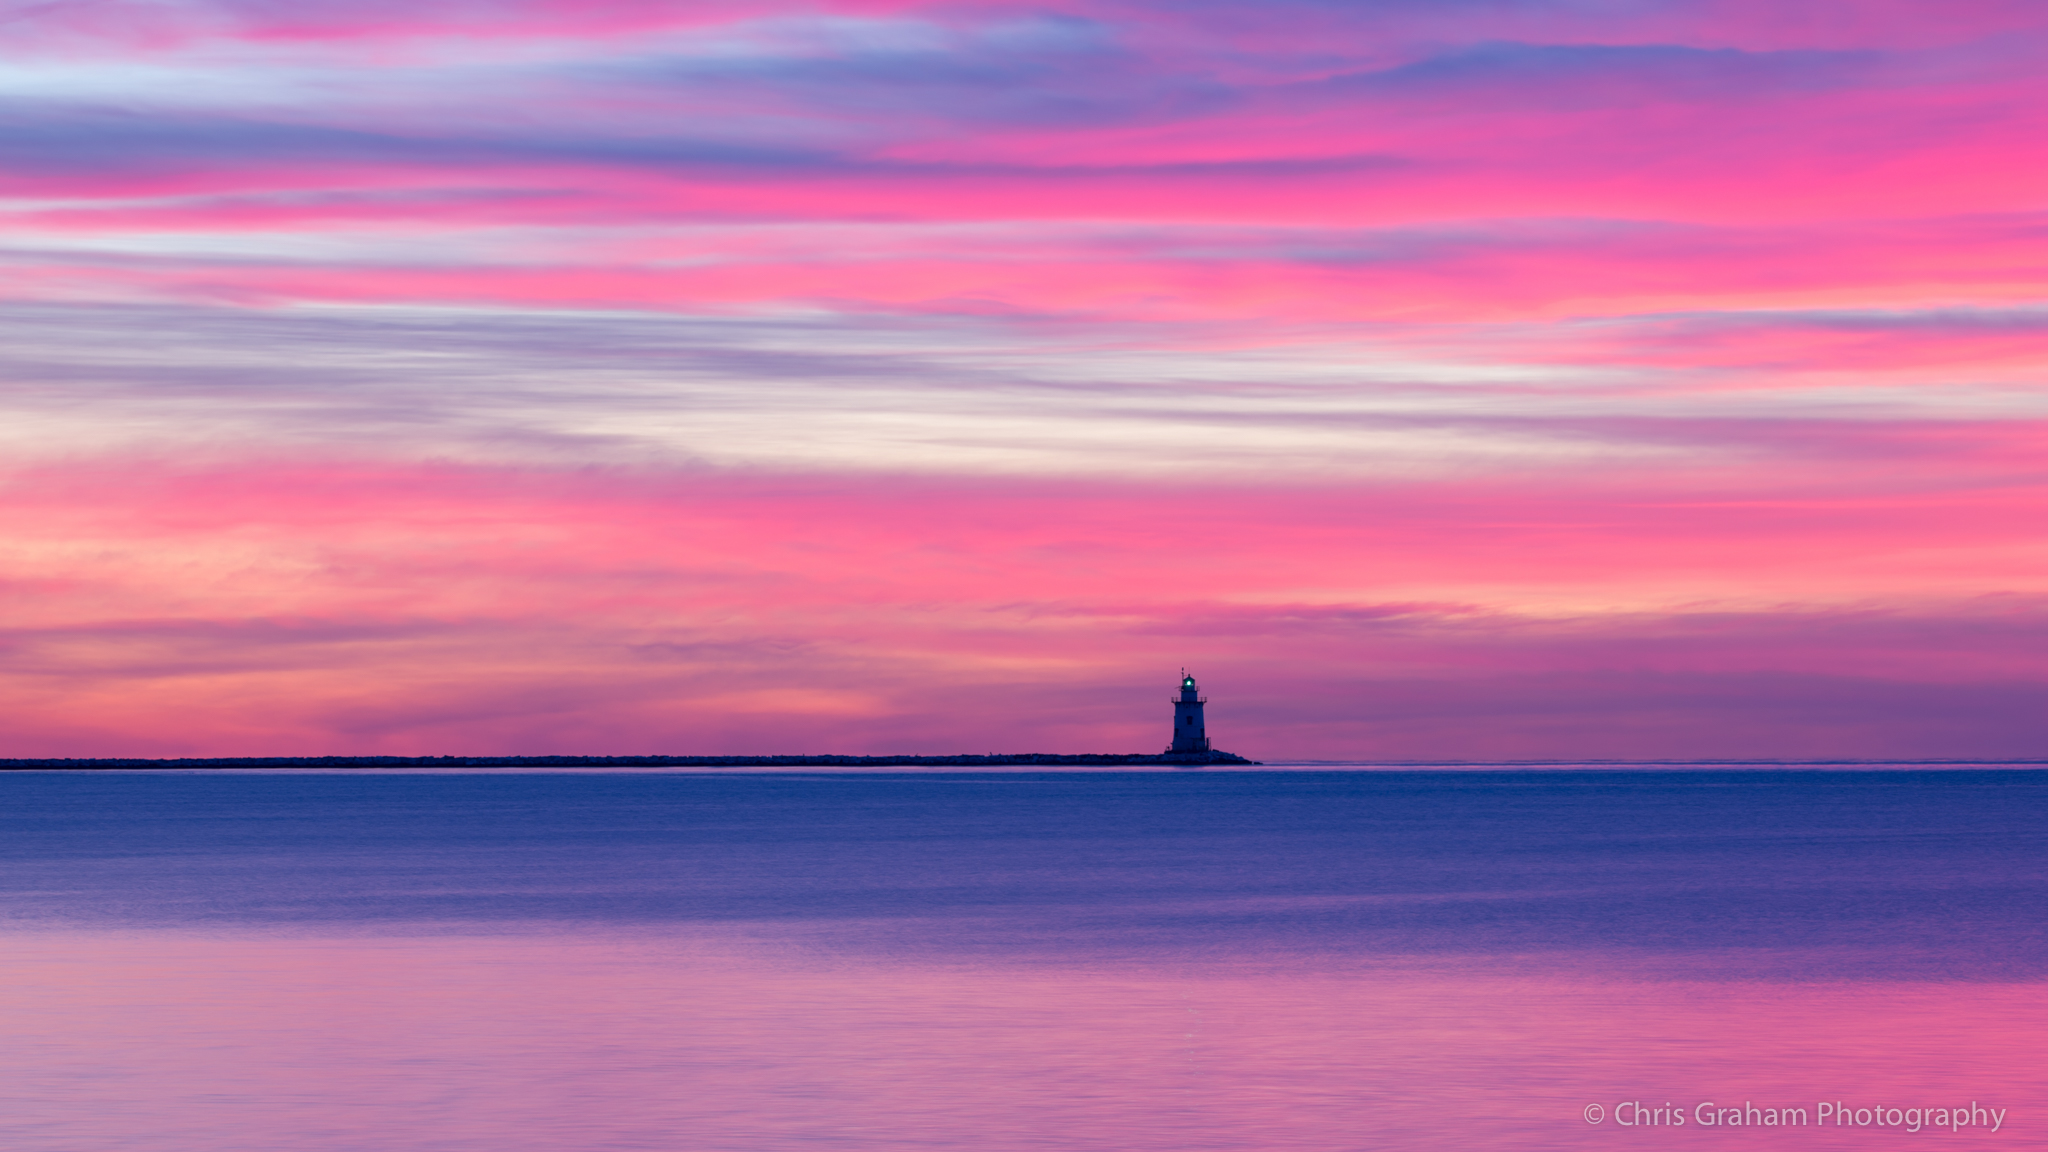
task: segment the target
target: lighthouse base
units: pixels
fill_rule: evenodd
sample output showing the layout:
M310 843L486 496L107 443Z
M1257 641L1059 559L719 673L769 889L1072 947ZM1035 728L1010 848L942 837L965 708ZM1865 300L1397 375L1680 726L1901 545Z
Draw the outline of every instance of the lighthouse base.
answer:
M1258 763L1235 754L1209 749L1194 751L1177 751L1170 749L1156 758L1158 762L1180 765L1236 764L1251 764Z

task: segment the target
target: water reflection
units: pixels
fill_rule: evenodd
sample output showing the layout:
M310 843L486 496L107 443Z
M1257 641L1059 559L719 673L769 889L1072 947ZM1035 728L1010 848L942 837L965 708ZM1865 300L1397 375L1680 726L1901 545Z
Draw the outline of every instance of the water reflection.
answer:
M877 963L762 942L640 933L316 937L71 931L16 934L0 959L7 1147L41 1152L117 1148L202 1152L367 1149L1105 1149L1578 1148L1626 1134L1581 1118L1587 1102L1880 1103L1988 1102L2014 1110L2001 1137L2019 1147L2039 1140L2043 1073L2025 1054L2048 1024L2039 984L1682 982L1391 968L1346 973ZM1654 1133L1661 1144L1860 1148L1886 1133L1818 1128L1713 1133L1693 1126Z

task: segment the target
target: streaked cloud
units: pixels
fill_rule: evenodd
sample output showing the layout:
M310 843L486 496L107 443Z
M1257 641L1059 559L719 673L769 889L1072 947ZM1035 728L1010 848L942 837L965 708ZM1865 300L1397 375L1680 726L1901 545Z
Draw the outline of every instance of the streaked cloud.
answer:
M1578 487L1532 478L1509 489L1493 483L1262 487L618 469L374 468L308 460L200 471L159 465L60 465L17 476L6 492L7 567L23 581L0 625L18 744L53 751L86 739L122 752L293 748L315 751L739 748L833 739L856 751L929 750L1002 739L1143 749L1156 733L1154 666L1198 666L1219 700L1217 731L1278 755L1917 755L2022 755L2042 733L2043 548L2031 526L2043 489L1994 472L1948 491L1812 480L1800 490L1704 498L1617 473Z

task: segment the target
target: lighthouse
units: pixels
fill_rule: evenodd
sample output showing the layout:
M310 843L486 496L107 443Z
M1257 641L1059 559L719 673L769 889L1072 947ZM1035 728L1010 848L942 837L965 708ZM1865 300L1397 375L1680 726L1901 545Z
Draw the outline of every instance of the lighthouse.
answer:
M1174 724L1172 742L1166 753L1207 753L1211 751L1210 743L1206 735L1203 708L1206 700L1200 697L1196 680L1184 670L1178 698L1174 700Z

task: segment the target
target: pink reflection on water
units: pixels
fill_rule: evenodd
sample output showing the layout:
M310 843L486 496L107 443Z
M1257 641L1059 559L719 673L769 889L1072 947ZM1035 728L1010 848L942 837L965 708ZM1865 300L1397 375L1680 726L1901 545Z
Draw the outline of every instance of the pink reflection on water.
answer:
M2048 1078L2030 1052L2048 1023L2041 984L1667 982L1476 968L1331 970L1165 966L1137 970L911 963L823 956L765 942L654 934L313 938L37 931L0 945L1 1132L14 1150L497 1149L1232 1149L1700 1147L1853 1148L1897 1140L1902 1130L1635 1128L1583 1120L1587 1103L1697 1104L1946 1106L1976 1101L2007 1111L2002 1132L1920 1132L1918 1139L2042 1147L2038 1105Z

